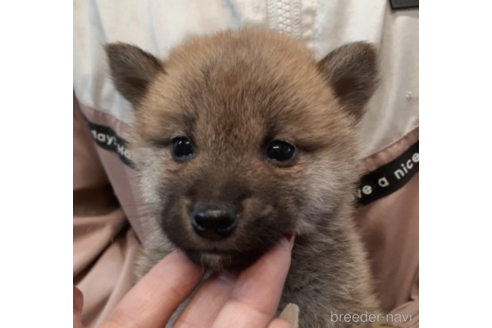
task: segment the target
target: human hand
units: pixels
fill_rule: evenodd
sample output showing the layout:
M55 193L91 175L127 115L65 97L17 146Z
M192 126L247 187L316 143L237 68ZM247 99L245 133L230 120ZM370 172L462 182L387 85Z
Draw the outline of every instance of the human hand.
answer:
M253 265L237 275L229 274L222 274L207 280L191 300L174 324L174 328L228 328L232 327L284 328L292 327L287 321L273 318L277 309L290 264L293 241L283 240L280 244L264 255ZM136 285L129 292L114 310L101 328L163 328L178 306L193 290L200 281L203 271L188 260L184 254L175 251L161 261ZM82 300L74 288L74 328L83 328L80 318Z

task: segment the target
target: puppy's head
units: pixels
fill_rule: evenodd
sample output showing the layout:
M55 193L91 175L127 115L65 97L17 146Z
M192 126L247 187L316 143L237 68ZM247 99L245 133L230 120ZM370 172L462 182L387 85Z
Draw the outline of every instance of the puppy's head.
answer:
M375 50L365 42L342 46L317 63L303 45L287 37L259 29L247 29L239 32L228 31L214 36L194 39L175 49L164 63L138 48L124 44L111 44L106 47L113 80L117 89L134 107L135 114L130 141L135 164L141 175L141 184L146 206L150 209L154 227L162 232L194 261L218 270L245 268L287 234L308 235L329 224L341 203L345 202L355 180L356 150L354 127L374 89L376 76Z

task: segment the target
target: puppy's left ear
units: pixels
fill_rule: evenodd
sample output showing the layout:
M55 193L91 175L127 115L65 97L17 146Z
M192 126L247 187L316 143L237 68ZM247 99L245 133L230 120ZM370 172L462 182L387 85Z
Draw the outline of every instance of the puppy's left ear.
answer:
M123 43L114 43L105 45L105 49L108 59L109 67L114 84L119 93L131 103L135 107L145 95L151 83L159 73L164 72L163 66L159 60L149 53L137 47Z
M318 63L318 68L325 79L332 88L336 97L337 97L344 108L347 111L358 120L362 117L364 107L373 94L378 84L378 75L376 50L371 44L363 42L355 42L343 46L335 50L330 53Z

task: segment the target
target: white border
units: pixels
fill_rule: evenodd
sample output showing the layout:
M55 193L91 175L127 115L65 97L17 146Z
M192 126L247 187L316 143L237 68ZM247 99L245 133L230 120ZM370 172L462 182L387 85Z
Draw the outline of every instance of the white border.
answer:
M72 222L70 218L72 214L72 133L71 129L72 85L72 64L71 1L46 2L42 1L4 1L0 6L0 84L1 105L0 124L0 160L1 184L0 218L2 225L0 229L0 280L2 284L0 291L1 314L0 327L69 327L72 314Z

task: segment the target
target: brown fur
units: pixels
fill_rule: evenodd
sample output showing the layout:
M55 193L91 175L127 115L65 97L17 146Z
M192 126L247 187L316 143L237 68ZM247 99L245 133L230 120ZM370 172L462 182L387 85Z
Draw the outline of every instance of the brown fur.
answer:
M375 51L369 44L355 43L339 48L317 63L301 43L285 36L257 28L238 31L226 31L213 36L192 39L172 51L166 61L159 63L150 55L128 45L116 44L106 46L113 78L118 91L134 105L135 113L130 142L140 179L147 215L144 223L152 237L143 241L143 255L139 261L138 276L143 275L159 260L176 247L183 249L194 262L216 270L239 269L249 265L287 234L295 233L297 237L280 309L290 302L300 305L300 328L351 327L367 327L369 323L333 323L330 319L331 312L341 314L375 313L377 305L372 289L364 251L351 219L354 184L357 179L356 167L357 163L355 124L376 85ZM217 241L206 240L195 234L190 225L189 209L196 201L219 201L234 204L240 211L237 228L229 238ZM281 164L265 158L265 148L271 140L283 140L295 145L297 152L293 162ZM192 158L182 162L175 161L170 154L171 139L186 135L197 148Z

